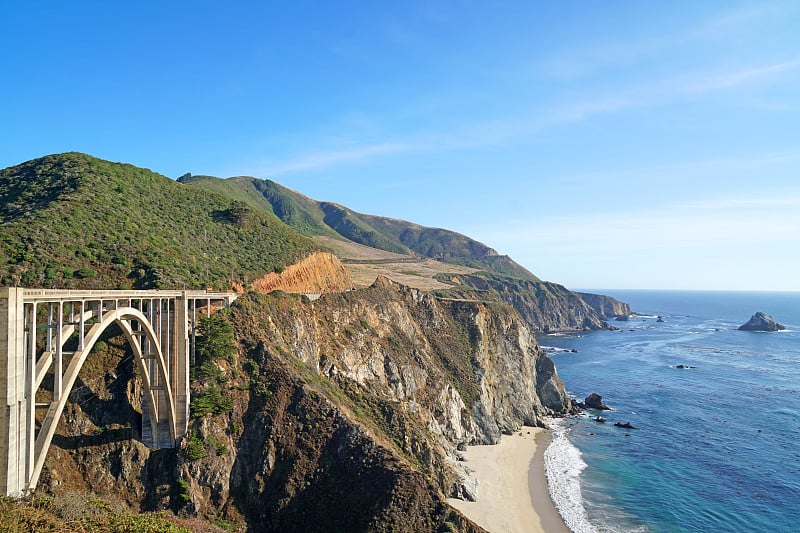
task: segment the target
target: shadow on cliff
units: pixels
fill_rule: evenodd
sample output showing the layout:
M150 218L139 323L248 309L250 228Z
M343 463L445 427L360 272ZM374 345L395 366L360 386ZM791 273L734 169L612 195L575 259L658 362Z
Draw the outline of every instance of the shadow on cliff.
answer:
M270 354L262 342L247 354L262 370L261 379L267 376L267 386L256 393L251 393L244 417L244 429L239 440L236 459L231 468L230 493L236 507L246 518L251 532L286 531L347 531L388 530L407 531L436 530L447 521L462 521L437 495L439 491L422 475L375 441L361 426L348 419L339 407L296 374L295 368L280 356ZM465 522L465 532L475 529Z

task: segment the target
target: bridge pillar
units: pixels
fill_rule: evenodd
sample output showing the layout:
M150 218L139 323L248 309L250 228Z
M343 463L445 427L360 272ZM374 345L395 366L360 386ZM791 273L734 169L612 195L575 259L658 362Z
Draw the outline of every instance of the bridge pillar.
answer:
M2 287L0 291L0 492L12 496L22 496L26 490L27 440L26 380L24 313L23 289Z
M188 427L190 396L190 384L189 375L190 363L189 359L190 353L189 328L190 323L189 308L189 297L187 291L183 291L182 295L175 299L173 342L174 349L171 355L173 363L171 367L172 388L175 399L177 439L180 440L186 433Z

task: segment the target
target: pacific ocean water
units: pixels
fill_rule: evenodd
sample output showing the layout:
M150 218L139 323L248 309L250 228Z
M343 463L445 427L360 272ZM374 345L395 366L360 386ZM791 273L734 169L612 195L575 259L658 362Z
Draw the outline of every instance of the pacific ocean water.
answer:
M632 316L629 322L610 322L622 330L593 332L589 334L539 337L572 396L581 399L596 391L613 411L604 411L605 425L594 421L594 412L556 422L552 441L544 456L552 498L574 532L800 532L800 293L639 291L593 290L629 303L633 311L647 316ZM787 327L786 331L769 333L736 330L757 311L765 312ZM629 422L638 429L615 428L614 422Z

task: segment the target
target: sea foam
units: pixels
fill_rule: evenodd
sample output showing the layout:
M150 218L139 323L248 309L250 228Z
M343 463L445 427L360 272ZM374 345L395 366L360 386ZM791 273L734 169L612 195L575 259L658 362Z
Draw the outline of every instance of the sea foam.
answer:
M587 466L581 457L581 453L567 438L568 429L561 420L554 423L552 427L552 437L551 442L544 454L544 464L550 495L555 505L569 529L574 533L597 533L597 529L589 522L581 493L580 480L580 474Z

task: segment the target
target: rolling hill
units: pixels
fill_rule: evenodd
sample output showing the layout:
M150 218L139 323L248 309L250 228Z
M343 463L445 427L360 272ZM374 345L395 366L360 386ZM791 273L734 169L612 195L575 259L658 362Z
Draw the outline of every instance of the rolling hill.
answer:
M540 281L537 277L507 256L500 255L488 246L464 235L446 229L425 227L403 220L359 213L339 204L314 200L272 181L248 177L236 177L225 179L203 176L184 175L178 181L203 189L218 192L245 203L249 206L274 215L293 228L308 236L322 236L343 238L359 244L393 253L425 257L451 264L482 270L486 270L529 281Z
M126 164L108 162L80 153L66 153L46 156L0 171L0 284L37 287L79 288L203 288L209 286L226 290L236 283L241 284L297 261L315 249L312 241L261 210L214 192L186 186L151 171Z

